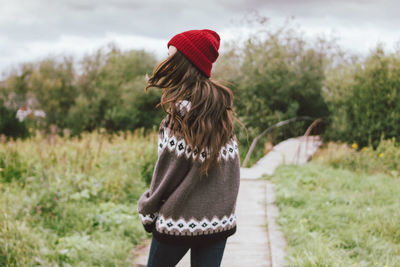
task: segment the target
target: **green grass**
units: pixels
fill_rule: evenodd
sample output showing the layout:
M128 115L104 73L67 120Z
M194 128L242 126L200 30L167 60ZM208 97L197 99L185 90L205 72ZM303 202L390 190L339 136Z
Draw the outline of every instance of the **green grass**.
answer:
M288 266L400 266L400 179L397 175L377 174L367 174L363 172L336 168L318 163L309 163L302 166L282 166L278 168L271 180L275 183L277 203L280 211L278 219L288 243L287 254Z
M17 140L11 144L0 144L0 266L131 266L129 258L135 245L148 236L142 226L136 210L138 198L147 186L152 174L152 168L157 156L156 132L146 135L140 130L132 133L110 135L93 133L83 135L82 139L55 137L55 145L39 135L26 141Z

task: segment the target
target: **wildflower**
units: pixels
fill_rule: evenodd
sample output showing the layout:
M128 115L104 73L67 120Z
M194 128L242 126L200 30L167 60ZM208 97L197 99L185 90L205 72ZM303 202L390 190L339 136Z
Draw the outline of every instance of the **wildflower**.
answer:
M385 154L381 152L378 156L380 158L382 158L384 155Z
M369 149L367 147L363 147L362 150L363 151L367 151Z
M39 117L43 118L46 117L46 113L42 110L33 110L29 107L25 106L19 108L16 114L16 118L21 122L26 118L28 117L30 118L34 117L39 118Z
M353 143L351 147L354 149L358 149L358 144L357 143Z
M46 117L46 113L42 110L34 110L33 113L35 117L42 117L42 118Z
M21 123L31 112L31 109L28 107L24 106L24 107L19 108L16 114L16 116Z

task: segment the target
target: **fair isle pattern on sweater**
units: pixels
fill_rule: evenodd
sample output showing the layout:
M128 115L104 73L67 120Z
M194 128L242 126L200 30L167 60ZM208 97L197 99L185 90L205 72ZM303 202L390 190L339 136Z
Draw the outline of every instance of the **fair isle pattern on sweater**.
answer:
M142 224L149 224L153 223L156 218L157 218L158 214L158 213L147 214L145 215L139 213L139 216L141 220Z
M193 218L188 221L182 218L178 220L174 220L171 218L167 218L157 213L144 215L139 214L141 220L144 225L151 224L155 221L156 223L156 227L159 232L171 232L178 231L180 235L195 235L199 233L209 233L225 231L230 229L236 225L236 216L233 212L229 217L225 216L224 215L221 219L216 216L210 220L204 218L200 221Z
M197 148L193 149L191 146L186 144L184 138L180 138L170 134L169 129L164 127L161 131L165 131L164 135L158 137L158 154L160 154L164 148L168 148L170 152L175 152L179 156L184 155L188 159L200 160L202 162L210 155L208 151L203 150L199 153ZM232 137L228 143L221 147L217 160L220 161L221 159L228 160L231 158L233 159L237 156L239 156L238 144Z
M204 218L199 221L193 218L191 220L187 221L182 218L176 221L170 218L165 218L162 215L157 218L156 223L156 227L159 232L166 232L170 233L176 231L181 235L192 235L208 233L220 232L225 231L230 229L236 225L236 214L232 214L228 217L224 215L221 219L216 216L210 220Z

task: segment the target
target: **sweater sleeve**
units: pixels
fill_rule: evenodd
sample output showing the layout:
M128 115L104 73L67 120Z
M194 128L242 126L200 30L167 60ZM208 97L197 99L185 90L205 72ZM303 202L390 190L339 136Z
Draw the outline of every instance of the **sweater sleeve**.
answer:
M149 190L144 192L139 199L138 204L138 212L143 225L146 231L150 233L153 229L158 215L158 211L165 201L184 179L193 164L189 153L191 149L190 146L187 146L183 138L178 138L169 134L169 129L165 127L161 127L158 137L158 158L155 165Z

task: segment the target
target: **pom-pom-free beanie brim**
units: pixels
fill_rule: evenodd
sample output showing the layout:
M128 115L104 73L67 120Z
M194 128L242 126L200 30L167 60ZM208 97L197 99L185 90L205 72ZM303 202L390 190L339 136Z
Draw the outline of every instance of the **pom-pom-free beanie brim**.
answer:
M215 62L219 55L218 51L220 44L220 38L218 34L214 31L207 29L201 30L194 30L186 31L176 35L168 42L167 47L171 45L175 46L178 50L202 72L208 77L212 76L211 75L212 64Z

